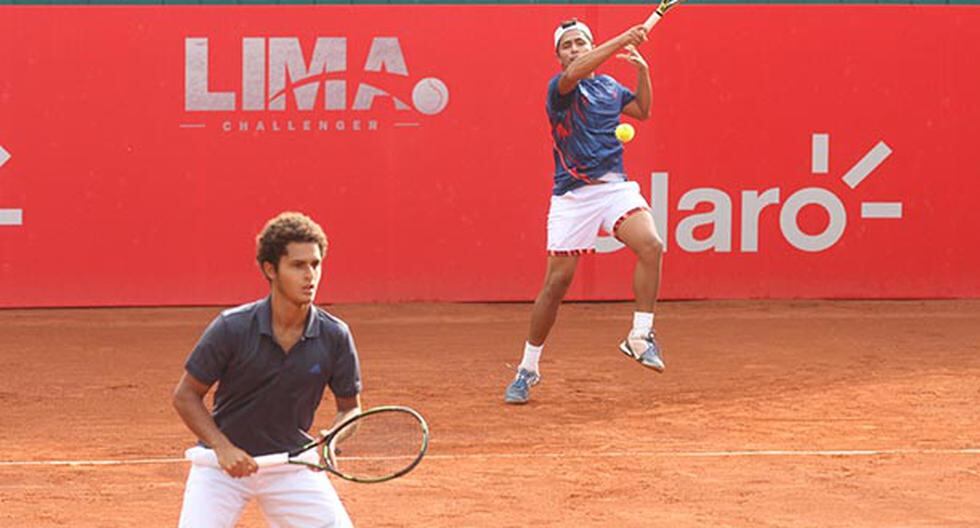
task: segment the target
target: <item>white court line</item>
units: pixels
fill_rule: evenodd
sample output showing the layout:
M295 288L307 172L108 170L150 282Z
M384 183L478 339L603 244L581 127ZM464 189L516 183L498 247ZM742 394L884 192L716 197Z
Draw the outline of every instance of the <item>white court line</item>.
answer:
M964 449L893 449L871 450L751 450L672 452L668 451L646 452L614 452L592 453L585 452L569 453L530 453L450 455L428 455L424 459L476 459L491 458L508 459L551 458L556 459L593 458L723 458L746 457L819 457L823 456L842 457L903 455L980 455L980 448L966 448Z
M526 453L446 454L429 454L423 460L474 460L497 459L585 459L620 458L728 458L751 457L865 457L899 455L980 455L980 448L940 449L923 449L902 448L896 449L822 450L729 450L707 451L643 451L597 452L579 451L572 453ZM111 460L72 460L18 461L14 460L0 461L0 467L25 466L101 466L163 464L183 463L188 462L184 457L174 458L119 459Z
M23 466L101 466L124 465L165 464L188 462L184 457L178 458L159 458L137 459L95 460L50 460L34 461L30 460L22 461L0 461L0 467Z

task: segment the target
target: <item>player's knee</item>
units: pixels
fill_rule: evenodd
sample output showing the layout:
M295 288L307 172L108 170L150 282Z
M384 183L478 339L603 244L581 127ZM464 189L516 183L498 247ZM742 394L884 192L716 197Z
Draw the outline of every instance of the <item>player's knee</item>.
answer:
M656 253L658 257L661 256L664 251L664 245L662 240L658 236L654 236L651 242L652 247L654 252Z
M637 245L634 249L637 256L641 261L648 262L656 262L661 259L664 249L663 243L659 238L654 236Z

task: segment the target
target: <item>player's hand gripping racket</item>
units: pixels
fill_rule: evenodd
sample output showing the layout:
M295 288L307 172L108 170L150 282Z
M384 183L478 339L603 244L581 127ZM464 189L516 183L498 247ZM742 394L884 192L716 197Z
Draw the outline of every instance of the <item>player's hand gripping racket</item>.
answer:
M648 18L643 25L646 29L648 33L660 20L666 13L669 10L680 2L682 0L661 0L660 4L652 14Z
M411 408L399 406L383 406L372 408L344 421L325 435L289 452L253 457L259 468L287 464L303 465L327 471L347 480L362 483L374 483L387 481L406 474L418 465L427 451L429 439L429 428L423 417ZM186 455L194 464L219 467L215 451L193 447ZM317 457L310 456L312 449L321 456Z

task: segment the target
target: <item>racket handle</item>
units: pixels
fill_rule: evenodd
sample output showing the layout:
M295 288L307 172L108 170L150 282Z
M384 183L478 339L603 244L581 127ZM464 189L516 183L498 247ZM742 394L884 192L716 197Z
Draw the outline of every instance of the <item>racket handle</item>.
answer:
M648 34L656 24L660 21L662 17L659 12L655 10L648 18L643 25L646 29Z
M216 468L221 468L216 454L213 450L197 446L186 450L185 456L192 464ZM279 453L254 457L254 459L259 467L269 467L287 464L289 459L288 453Z
M253 457L259 467L268 467L288 464L289 458L289 453L279 453L277 454L272 454Z

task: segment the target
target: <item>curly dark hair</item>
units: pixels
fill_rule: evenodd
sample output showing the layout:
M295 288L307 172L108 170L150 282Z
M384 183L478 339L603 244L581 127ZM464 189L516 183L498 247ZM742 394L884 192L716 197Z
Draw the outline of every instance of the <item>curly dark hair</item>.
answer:
M328 245L327 237L321 227L309 217L299 212L284 212L269 220L256 238L257 252L257 260L261 269L263 262L269 262L277 269L281 257L286 254L288 244L293 242L310 243L316 243L319 247L322 255L325 255Z

